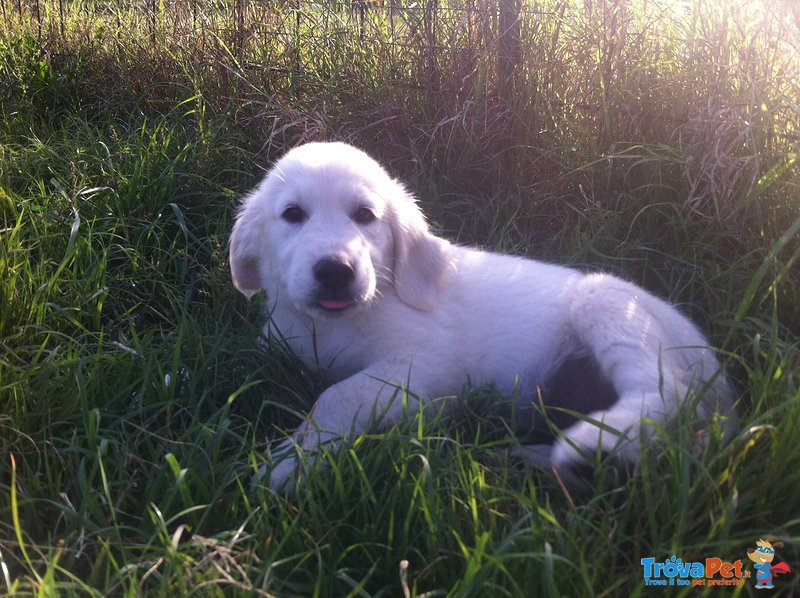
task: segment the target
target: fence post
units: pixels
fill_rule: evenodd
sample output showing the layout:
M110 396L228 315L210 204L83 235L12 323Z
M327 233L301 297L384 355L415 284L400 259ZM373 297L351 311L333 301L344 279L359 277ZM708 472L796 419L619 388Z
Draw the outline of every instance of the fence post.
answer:
M498 94L507 107L510 103L514 92L514 73L521 57L520 24L520 0L499 0L499 7L498 58L497 72L498 78Z
M155 47L156 45L156 26L157 0L150 0L149 4L150 10L150 29L151 45Z
M431 90L438 90L438 66L436 61L437 47L436 17L438 10L438 4L437 0L427 0L425 4L425 19L424 23L427 49L428 75L428 84Z

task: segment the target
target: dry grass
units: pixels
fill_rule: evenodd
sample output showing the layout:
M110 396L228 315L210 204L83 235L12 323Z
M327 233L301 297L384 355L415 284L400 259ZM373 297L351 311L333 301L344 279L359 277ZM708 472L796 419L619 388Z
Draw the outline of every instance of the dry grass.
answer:
M719 222L739 218L765 176L779 179L768 191L776 196L797 192L798 168L794 161L800 141L800 60L800 12L787 0L754 0L746 3L661 0L647 2L550 0L512 10L476 0L459 0L435 4L259 3L243 1L205 5L187 1L145 4L36 1L19 15L18 5L4 0L4 29L33 35L52 74L69 84L85 110L164 111L187 97L197 96L186 108L199 110L206 119L222 115L252 133L251 158L262 164L281 147L313 139L347 136L386 155L403 172L415 167L409 156L483 192L531 185L545 193L578 197L578 184L594 188L598 202L614 201L614 195L651 184L689 212Z

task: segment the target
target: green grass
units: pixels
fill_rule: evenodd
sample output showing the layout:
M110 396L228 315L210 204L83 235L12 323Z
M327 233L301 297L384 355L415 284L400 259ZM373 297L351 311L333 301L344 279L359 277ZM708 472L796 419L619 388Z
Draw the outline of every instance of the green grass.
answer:
M362 20L346 6L292 8L258 4L156 4L157 14L107 4L2 2L0 33L0 593L27 595L351 595L480 596L645 595L641 557L741 560L760 537L776 535L787 544L777 553L794 571L775 583L782 596L800 593L800 446L795 435L800 421L800 166L800 62L796 55L797 17L790 4L693 1L685 14L670 2L542 2L522 15L519 61L509 89L500 83L495 52L496 16L463 2L442 3L434 27L426 27L424 11L375 9ZM305 140L333 137L354 141L380 158L415 191L438 231L462 242L620 274L679 304L713 338L737 388L740 427L731 442L697 449L698 424L689 418L659 435L632 480L609 487L614 472L598 463L598 487L586 496L572 496L551 473L531 470L507 454L512 445L489 408L492 388L465 389L454 414L430 413L383 432L353 439L292 498L247 490L268 443L297 423L326 383L280 352L258 347L263 298L249 303L231 288L226 246L237 199L284 148ZM749 579L739 595L756 593Z

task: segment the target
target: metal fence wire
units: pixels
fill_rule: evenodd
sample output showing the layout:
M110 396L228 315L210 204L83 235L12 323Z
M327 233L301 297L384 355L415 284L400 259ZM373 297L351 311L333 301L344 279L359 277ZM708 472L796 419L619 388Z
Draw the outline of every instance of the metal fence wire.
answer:
M320 62L345 51L352 53L354 59L391 63L393 68L404 70L403 82L413 80L427 88L439 86L443 72L449 81L460 76L464 83L490 85L498 95L509 95L521 54L521 37L534 30L541 33L544 21L556 24L550 35L558 36L558 17L562 17L570 0L548 3L548 10L517 0L270 0L0 0L3 18L28 18L39 33L53 40L66 40L72 35L70 25L75 19L93 22L96 40L86 40L88 44L108 42L115 35L135 33L155 46L189 42L212 56L224 55L243 70L267 69L298 75L309 69L318 70Z

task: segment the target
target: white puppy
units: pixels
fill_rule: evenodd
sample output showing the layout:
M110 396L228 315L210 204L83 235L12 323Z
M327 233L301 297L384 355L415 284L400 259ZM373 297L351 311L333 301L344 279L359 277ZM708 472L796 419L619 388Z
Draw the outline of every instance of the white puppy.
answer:
M312 462L322 444L332 447L344 436L366 432L371 425L395 423L425 401L458 393L467 381L475 385L490 383L525 406L543 400L588 414L588 418L572 423L551 448L533 447L529 454L538 461L549 461L565 478L574 480L585 454L614 454L631 464L638 460L638 440L643 417L658 423L670 421L687 395L701 391L704 399L696 403L702 417L730 404L730 389L703 334L673 307L634 285L605 274L586 274L564 267L457 246L432 235L412 196L364 152L342 143L309 143L287 153L243 202L230 239L230 261L235 287L248 296L262 289L267 291L269 318L264 332L281 337L309 366L326 368L338 382L323 392L297 432L274 451L272 464L261 469L275 490L292 488L300 462ZM411 393L399 399L401 386Z

